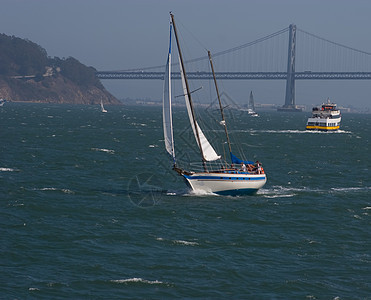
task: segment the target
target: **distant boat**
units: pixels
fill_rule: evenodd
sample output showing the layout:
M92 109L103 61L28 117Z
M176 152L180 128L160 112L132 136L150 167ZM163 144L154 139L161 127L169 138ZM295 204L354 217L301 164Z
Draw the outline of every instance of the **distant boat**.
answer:
M321 107L314 107L312 110L312 116L308 119L306 127L307 130L332 131L338 130L340 128L341 116L340 110L338 110L335 103L331 103L328 98L326 105L324 102Z
M255 111L255 108L253 94L251 90L248 104L248 110L247 110L249 115L256 117L259 116Z
M108 111L104 108L103 104L102 99L100 104L101 108L101 112L105 113Z
M245 161L238 158L232 153L226 122L223 111L224 109L221 102L210 52L208 54L219 104L219 108L221 115L220 125L224 127L231 163L229 164L219 155L216 152L201 129L196 116L187 78L179 42L173 14L171 14L170 29L170 43L164 81L163 106L163 118L164 138L166 151L170 154L174 170L185 179L186 183L192 190L227 195L252 194L262 187L266 182L267 178L261 165L259 162ZM182 86L189 119L194 136L199 149L202 166L202 171L186 170L179 166L175 156L173 129L172 114L172 96L171 92L172 88L171 79L171 47L172 27L174 30L179 58L179 62Z
M6 100L2 98L0 100L0 107L1 107L5 104Z

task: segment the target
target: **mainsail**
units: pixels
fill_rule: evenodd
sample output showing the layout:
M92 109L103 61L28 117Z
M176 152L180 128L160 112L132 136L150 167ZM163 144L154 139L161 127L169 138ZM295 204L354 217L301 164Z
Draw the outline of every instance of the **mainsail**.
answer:
M191 110L190 103L187 91L182 65L183 64L179 63L181 76L182 85L188 114L193 131L195 137L198 145L202 150L203 157L205 161L214 161L221 158L216 152L211 145L205 136L197 122L198 121L194 122L194 121ZM198 135L201 145L200 147L197 137L197 133L198 131ZM196 133L196 129L197 127L197 131Z
M171 44L172 26L170 23L170 33L169 50L167 62L165 72L164 79L163 102L163 125L164 133L165 147L168 152L172 157L175 164L175 153L174 148L173 129L172 120L171 97Z
M255 108L253 94L251 90L250 95L248 107L250 109L253 111L255 111Z

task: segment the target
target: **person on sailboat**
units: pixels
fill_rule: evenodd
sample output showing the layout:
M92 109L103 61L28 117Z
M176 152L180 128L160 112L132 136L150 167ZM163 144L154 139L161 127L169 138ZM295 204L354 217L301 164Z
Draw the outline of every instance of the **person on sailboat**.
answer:
M245 164L243 163L241 163L241 171L243 172L247 172L247 169Z
M256 170L257 174L261 174L262 172L262 167L260 162L258 161L256 161L255 166L256 164L255 172Z

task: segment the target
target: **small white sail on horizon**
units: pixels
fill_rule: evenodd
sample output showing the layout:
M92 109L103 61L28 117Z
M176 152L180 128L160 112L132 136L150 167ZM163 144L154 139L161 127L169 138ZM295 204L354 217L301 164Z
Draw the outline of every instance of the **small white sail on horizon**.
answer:
M255 108L254 99L253 94L251 90L248 104L248 114L252 116L258 116L258 115L255 110Z
M101 112L105 113L108 111L104 108L103 104L102 99L100 103L101 108Z

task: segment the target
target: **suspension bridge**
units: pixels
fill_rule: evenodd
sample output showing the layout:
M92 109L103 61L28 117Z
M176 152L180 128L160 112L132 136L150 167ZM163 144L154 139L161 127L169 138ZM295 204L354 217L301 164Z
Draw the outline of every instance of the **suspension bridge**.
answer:
M371 80L371 53L351 47L323 38L300 29L292 23L290 26L274 33L245 44L213 54L213 59L218 67L216 74L217 79L222 80L286 80L286 89L285 102L281 110L290 111L300 111L295 102L295 80ZM164 65L136 69L112 71L97 71L96 76L101 79L154 80L164 80ZM207 55L186 61L188 79L211 79L212 75L209 67ZM173 78L181 79L179 72L173 72Z

